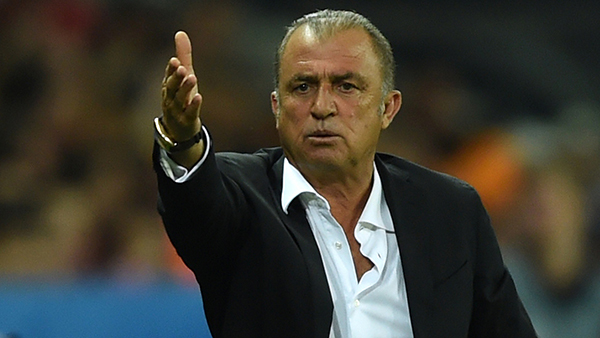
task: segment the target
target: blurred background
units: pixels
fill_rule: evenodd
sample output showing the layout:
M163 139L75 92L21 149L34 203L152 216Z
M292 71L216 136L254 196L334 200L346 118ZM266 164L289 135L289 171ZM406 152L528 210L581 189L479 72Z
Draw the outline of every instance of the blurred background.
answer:
M491 216L505 257L523 300L541 337L600 337L600 22L600 2L594 1L354 1L306 2L147 0L0 0L0 255L0 337L208 337L197 285L170 247L155 207L157 194L150 158L153 140L152 118L160 114L160 84L168 58L173 54L173 34L184 28L192 38L195 67L203 97L203 121L210 129L217 149L247 152L278 144L269 102L272 83L274 53L288 23L303 14L322 8L353 9L370 18L390 40L397 60L397 86L403 93L404 104L399 115L383 136L380 150L396 154L421 164L460 177L477 187Z

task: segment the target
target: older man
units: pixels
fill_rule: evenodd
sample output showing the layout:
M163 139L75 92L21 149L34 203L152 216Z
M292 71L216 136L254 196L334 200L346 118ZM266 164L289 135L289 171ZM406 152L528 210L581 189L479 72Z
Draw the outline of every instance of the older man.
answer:
M381 130L387 128L401 107L401 93L394 89L394 62L389 42L366 18L354 12L323 10L297 19L288 30L277 53L276 87L270 99L282 148L263 149L253 154L213 153L212 138L199 119L201 100L192 66L191 46L186 33L176 33L176 57L169 61L163 82L162 99L163 117L155 120L157 145L154 155L160 195L159 210L173 245L196 277L202 292L207 320L213 337L535 337L536 335L503 262L488 217L476 192L467 183L429 170L397 157L375 153Z

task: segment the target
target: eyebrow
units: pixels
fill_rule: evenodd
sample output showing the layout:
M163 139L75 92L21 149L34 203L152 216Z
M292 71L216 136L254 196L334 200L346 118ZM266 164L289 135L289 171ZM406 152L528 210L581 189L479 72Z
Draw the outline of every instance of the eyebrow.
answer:
M288 83L304 82L311 83L318 83L319 81L318 76L314 75L301 74L297 74L293 76Z
M347 73L339 75L335 74L331 75L329 78L332 83L337 83L350 79L356 79L360 86L366 86L368 82L366 78L360 74L359 74L355 72L347 72Z
M328 78L331 83L338 83L350 79L356 79L361 86L365 86L368 82L365 77L355 72L348 72L343 74L334 74L329 76ZM299 82L304 82L314 84L319 82L319 77L316 75L300 74L296 74L289 80L288 84Z

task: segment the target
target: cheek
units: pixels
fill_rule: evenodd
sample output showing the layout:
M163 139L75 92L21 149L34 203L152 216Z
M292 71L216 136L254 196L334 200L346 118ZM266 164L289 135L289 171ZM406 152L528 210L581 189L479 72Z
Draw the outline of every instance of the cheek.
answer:
M358 114L357 115L349 127L354 131L352 132L356 135L355 137L360 139L362 143L363 142L372 143L378 141L381 130L381 117L371 110L362 115Z
M287 102L281 107L280 112L280 123L289 126L297 126L301 125L306 118L311 113L305 113L305 111L308 112L308 110L304 109L303 105L294 101L290 102Z
M300 118L295 114L286 109L282 109L278 120L277 127L281 139L294 139L298 135L302 133L302 122Z
M280 128L285 129L290 129L290 127L297 124L298 123L298 119L292 114L287 110L281 110L279 120Z

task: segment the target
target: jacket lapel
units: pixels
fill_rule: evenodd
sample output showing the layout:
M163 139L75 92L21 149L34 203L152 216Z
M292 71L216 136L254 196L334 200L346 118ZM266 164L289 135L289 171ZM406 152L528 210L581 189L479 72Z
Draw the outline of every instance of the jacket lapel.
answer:
M394 224L396 237L398 241L407 293L412 327L415 338L429 337L429 323L434 305L433 298L433 280L430 267L431 254L430 235L430 226L426 220L426 211L422 208L425 204L424 197L414 186L407 171L402 170L395 166L387 165L377 156L376 163L382 182L385 197L389 207Z
M302 253L305 261L305 265L310 281L311 313L306 316L312 315L314 326L314 337L328 337L331 325L333 310L333 306L326 275L319 250L310 226L307 220L305 211L299 200L295 199L288 208L288 214L284 213L281 207L282 179L284 157L280 156L275 162L269 174L272 195L276 208L281 219L288 229Z

